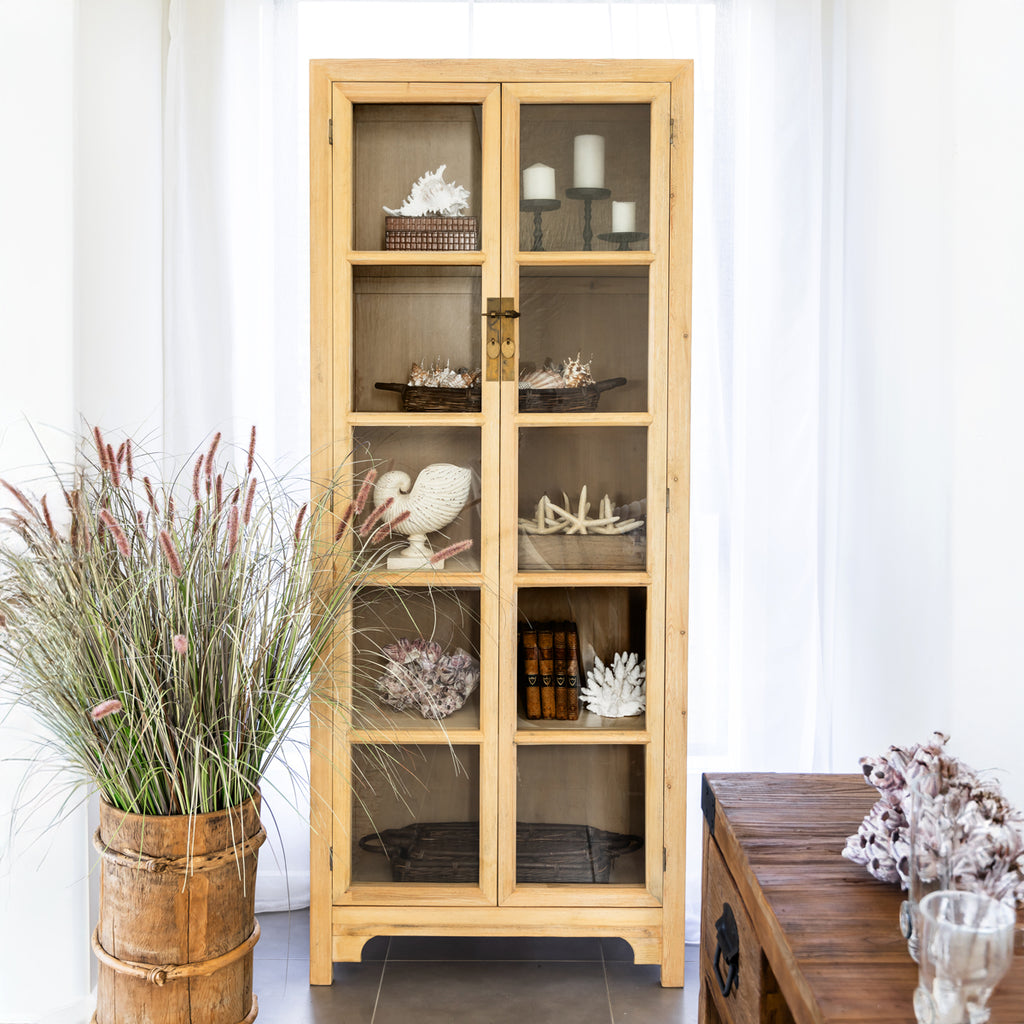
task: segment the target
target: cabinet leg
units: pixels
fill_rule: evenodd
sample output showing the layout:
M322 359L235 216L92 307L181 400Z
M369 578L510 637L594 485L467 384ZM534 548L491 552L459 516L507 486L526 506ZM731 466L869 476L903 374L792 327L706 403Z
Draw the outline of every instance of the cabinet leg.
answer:
M313 902L310 909L310 985L331 985L333 981L333 959L332 955L330 907L323 908Z

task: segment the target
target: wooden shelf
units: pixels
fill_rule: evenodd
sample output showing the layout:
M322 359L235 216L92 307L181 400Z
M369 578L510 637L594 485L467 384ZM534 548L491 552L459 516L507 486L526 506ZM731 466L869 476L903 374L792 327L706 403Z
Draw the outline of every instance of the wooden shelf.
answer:
M347 261L353 265L412 266L426 265L433 266L470 266L483 264L487 258L485 253L481 250L442 252L429 250L403 251L380 250L358 251L347 252Z

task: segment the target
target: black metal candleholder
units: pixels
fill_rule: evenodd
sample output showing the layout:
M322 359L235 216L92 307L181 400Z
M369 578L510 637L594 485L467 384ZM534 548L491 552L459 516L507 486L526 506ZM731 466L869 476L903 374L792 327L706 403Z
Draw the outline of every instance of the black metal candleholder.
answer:
M617 247L619 251L625 251L629 250L632 243L644 240L649 237L648 233L638 232L615 232L605 233L598 235L599 239L613 243L617 243Z
M583 251L591 251L593 234L591 226L592 204L594 200L608 199L612 190L603 188L578 188L574 187L566 190L567 197L583 201L584 205Z
M558 209L561 205L561 200L543 198L545 199L520 199L520 212L533 212L533 246L531 251L543 251L542 218L542 213Z

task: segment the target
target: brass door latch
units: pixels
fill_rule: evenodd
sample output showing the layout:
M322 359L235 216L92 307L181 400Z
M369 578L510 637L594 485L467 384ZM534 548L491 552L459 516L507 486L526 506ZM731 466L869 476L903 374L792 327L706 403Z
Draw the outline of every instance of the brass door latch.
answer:
M514 308L513 299L508 297L500 297L487 299L487 311L484 315L487 319L487 338L486 345L487 361L486 380L491 381L504 381L515 380L515 358L516 346L515 321L521 314Z

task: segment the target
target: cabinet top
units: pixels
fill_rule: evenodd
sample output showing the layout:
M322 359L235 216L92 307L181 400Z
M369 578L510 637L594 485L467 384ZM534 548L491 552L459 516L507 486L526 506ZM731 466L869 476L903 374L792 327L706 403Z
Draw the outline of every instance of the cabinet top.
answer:
M451 82L669 82L682 75L692 74L693 60L446 60L442 59L420 60L348 60L316 59L310 61L310 78L325 77L332 81L406 82L410 81Z

